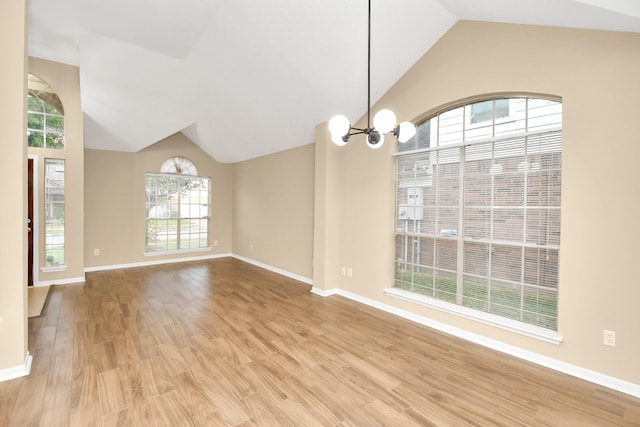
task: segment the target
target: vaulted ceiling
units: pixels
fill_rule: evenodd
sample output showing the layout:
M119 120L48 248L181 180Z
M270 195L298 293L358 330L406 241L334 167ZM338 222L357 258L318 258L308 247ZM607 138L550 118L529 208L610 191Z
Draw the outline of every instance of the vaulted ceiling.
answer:
M79 66L82 108L85 116L85 146L89 148L135 152L179 131L184 134L220 162L237 162L314 142L314 126L340 112L355 121L366 112L367 70L367 0L107 0L29 0L29 55ZM372 102L378 99L459 19L640 32L640 0L372 0L372 35L371 88Z

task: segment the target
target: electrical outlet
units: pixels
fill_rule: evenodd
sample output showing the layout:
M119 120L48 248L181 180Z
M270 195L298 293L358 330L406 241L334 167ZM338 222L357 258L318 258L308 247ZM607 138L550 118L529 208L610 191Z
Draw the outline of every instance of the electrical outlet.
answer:
M353 271L351 267L348 267L347 270L347 275L348 277L352 277L353 275Z
M603 337L603 344L607 346L615 347L616 343L615 342L616 337L615 336L615 331L604 330Z
M100 250L97 248L95 248L94 251L94 256L99 256L100 254Z

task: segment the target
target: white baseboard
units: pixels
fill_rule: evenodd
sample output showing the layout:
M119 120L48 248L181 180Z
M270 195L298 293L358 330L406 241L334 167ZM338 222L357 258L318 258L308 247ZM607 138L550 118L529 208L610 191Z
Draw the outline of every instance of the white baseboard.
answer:
M237 259L257 266L262 268L310 285L314 284L313 283L312 279L271 266L236 254L227 253L225 254L219 254L193 257L169 259L112 265L87 267L83 270L86 272L90 272L103 271L117 269L122 269L174 263L222 258L227 257L232 257Z
M279 274L299 281L309 285L313 285L313 279L309 278L274 267L268 265L236 254L232 254L233 257L237 259L257 266L262 268Z
M33 358L27 350L24 364L14 367L0 370L0 382L9 380L29 375L31 368Z
M414 322L480 345L567 374L636 397L640 397L640 385L625 381L587 369L532 352L492 339L404 310L337 288L325 290L313 287L311 292L323 297L338 295L384 311Z
M151 261L111 265L87 267L84 269L85 273L88 272L104 271L108 270L132 268L149 266L174 263L194 261L212 259L227 257L232 256L231 254L215 254L213 255L209 255L192 257L180 258L167 259Z
M342 295L346 297L348 297L342 293L346 291L342 291L338 288L334 288L327 290L320 289L316 287L311 288L311 292L320 296L324 297L328 297L334 295ZM349 298L352 299L354 298Z
M36 287L43 287L53 285L64 285L69 284L84 283L86 280L84 276L81 277L71 278L53 280L45 281L39 281L32 286Z

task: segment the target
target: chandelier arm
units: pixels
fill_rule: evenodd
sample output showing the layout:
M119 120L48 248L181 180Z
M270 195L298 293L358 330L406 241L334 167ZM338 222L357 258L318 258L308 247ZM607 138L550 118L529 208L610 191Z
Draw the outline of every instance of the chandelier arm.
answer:
M349 130L349 132L354 131L361 131L357 133L363 133L368 131L370 129L366 128L362 128L352 127Z

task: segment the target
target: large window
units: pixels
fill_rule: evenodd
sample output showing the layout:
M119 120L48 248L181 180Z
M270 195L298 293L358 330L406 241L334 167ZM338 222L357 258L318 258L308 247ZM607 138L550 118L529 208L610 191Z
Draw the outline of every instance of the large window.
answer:
M45 159L45 266L54 268L65 265L65 161L60 159Z
M34 75L29 74L28 79L28 127L27 131L28 146L34 147L60 149L64 149L64 112L62 103L57 95L49 85Z
M417 135L404 146L400 146L397 158L397 206L395 257L395 287L428 298L557 331L558 271L559 260L562 130L562 105L558 101L524 98L486 100L444 111L419 125Z
M146 174L146 253L199 249L208 247L208 233L210 210L210 178L194 176L197 172L194 165L186 159L180 157L169 159L161 168L171 173Z

